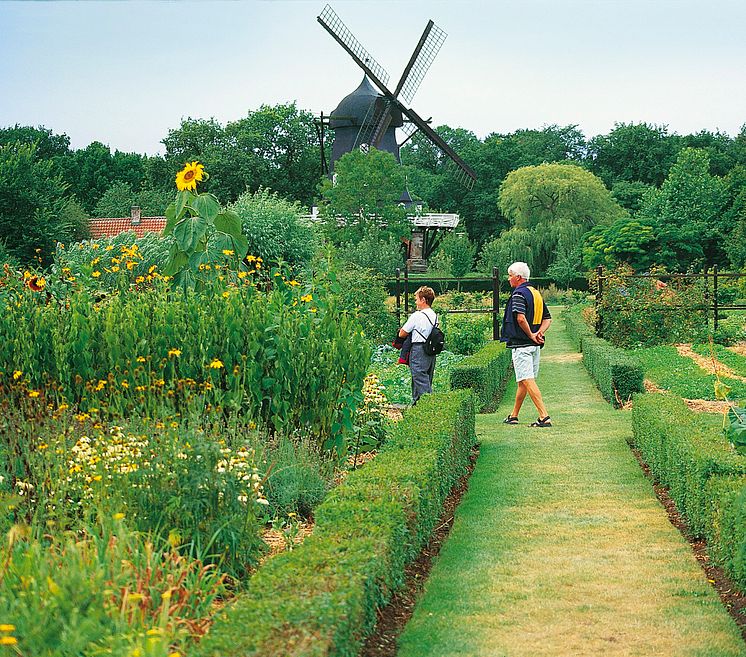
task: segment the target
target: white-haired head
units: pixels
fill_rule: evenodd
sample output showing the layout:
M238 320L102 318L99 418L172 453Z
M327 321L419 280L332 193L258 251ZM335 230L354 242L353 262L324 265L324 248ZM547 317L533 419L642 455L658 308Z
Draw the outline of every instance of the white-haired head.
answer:
M508 271L508 275L517 275L526 280L530 280L530 269L526 262L515 262L509 266Z

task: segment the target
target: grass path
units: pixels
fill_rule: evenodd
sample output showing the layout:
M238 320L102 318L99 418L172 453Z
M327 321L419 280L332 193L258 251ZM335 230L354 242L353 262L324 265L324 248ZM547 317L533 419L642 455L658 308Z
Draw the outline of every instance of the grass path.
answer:
M746 648L735 625L696 562L687 543L669 521L625 441L631 432L629 412L613 410L599 395L565 335L561 320L556 320L543 355L539 384L556 427L549 429L531 429L526 425L537 416L529 399L523 407L520 426L508 427L500 422L510 412L515 386L509 388L497 414L478 416L481 453L467 492L458 510L452 533L444 546L412 618L401 637L399 657L437 657L455 655L478 657L606 656L717 657L746 656Z

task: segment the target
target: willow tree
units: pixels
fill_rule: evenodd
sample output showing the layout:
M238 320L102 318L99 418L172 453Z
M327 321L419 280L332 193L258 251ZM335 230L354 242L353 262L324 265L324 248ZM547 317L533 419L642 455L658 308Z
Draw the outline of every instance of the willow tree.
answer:
M498 238L506 246L501 251L512 256L510 247L515 246L523 257L530 256L528 262L537 273L544 273L557 260L575 259L579 271L581 267L581 247L583 235L595 225L606 224L628 216L628 212L618 204L600 179L590 172L576 165L563 163L545 164L523 167L509 173L501 185L498 204L500 210L510 221L512 226Z

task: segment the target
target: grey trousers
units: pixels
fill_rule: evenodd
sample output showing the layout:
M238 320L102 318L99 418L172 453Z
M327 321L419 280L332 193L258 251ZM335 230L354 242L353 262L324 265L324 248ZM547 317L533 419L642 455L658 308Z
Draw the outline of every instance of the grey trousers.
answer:
M415 404L422 395L432 392L432 384L435 366L436 357L425 354L422 343L414 343L411 349L409 363L412 380L412 392L413 404Z

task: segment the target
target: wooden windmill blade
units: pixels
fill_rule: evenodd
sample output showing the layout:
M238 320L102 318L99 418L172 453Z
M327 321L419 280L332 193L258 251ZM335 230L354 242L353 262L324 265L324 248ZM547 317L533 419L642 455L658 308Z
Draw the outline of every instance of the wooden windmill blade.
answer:
M457 176L460 182L471 190L476 180L476 174L444 140L412 109L400 105L401 112L405 114L412 124L452 161L456 166L458 170Z

